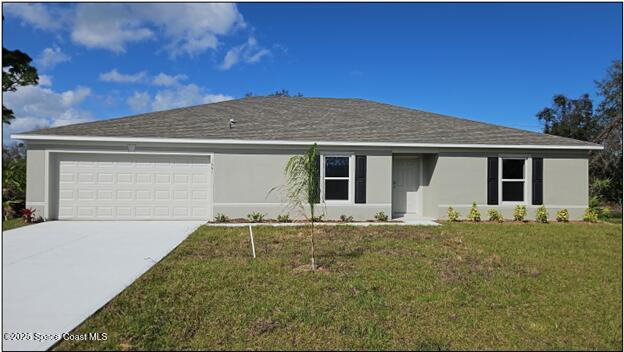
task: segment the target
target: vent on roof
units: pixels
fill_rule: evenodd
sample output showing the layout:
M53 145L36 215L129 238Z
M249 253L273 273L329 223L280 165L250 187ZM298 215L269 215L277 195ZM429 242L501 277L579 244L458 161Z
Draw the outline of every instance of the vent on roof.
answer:
M229 121L229 128L232 129L236 123L236 121L232 118L230 118Z

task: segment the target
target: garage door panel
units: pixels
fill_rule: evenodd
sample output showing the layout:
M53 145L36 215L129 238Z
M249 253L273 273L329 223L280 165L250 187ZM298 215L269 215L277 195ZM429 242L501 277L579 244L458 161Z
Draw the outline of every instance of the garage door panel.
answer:
M100 184L110 184L114 183L114 175L113 173L105 172L99 172L97 176L97 183Z
M75 174L73 173L61 172L59 176L59 181L62 183L73 183L75 180Z
M79 172L78 175L78 183L81 184L91 184L95 183L95 173L93 172Z
M156 174L154 179L156 184L171 184L171 175L169 174L165 174L160 173Z
M212 174L209 156L141 156L96 154L90 155L67 155L59 155L58 182L58 219L194 219L207 220L212 211Z
M132 207L129 207L119 206L115 208L116 210L116 215L119 217L132 217L133 215Z
M103 201L109 200L113 200L114 198L114 194L113 190L97 190L97 199Z
M74 192L71 188L70 190L63 190L59 192L59 199L64 200L74 200Z
M117 177L116 178L117 180L117 184L133 184L134 182L134 178L132 174L128 173L117 173Z

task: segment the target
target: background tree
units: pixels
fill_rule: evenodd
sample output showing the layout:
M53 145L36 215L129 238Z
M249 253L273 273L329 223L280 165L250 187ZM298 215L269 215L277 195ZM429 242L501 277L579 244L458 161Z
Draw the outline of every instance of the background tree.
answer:
M288 196L289 201L299 207L304 215L311 223L311 265L312 271L316 270L315 257L314 230L314 223L316 219L315 212L315 206L319 199L318 174L319 170L317 150L317 144L315 143L302 155L295 155L290 158L285 168L285 173L287 178ZM310 210L310 216L308 217L305 208L306 204Z
M622 61L617 60L612 63L607 72L607 77L602 80L596 82L598 94L602 99L597 108L596 112L602 128L594 139L594 142L602 144L605 148L603 152L596 152L592 158L591 169L596 180L610 180L602 193L602 197L610 201L616 202L621 205L622 201L623 143L622 145L623 121L623 107L622 103L623 97L623 84Z
M278 97L291 97L289 91L285 89L280 89L282 90L277 90L273 92L268 94L267 96ZM243 96L248 97L250 97L259 96L252 92L248 92ZM291 96L296 97L303 97L303 93L298 93L294 95Z
M616 59L608 69L606 78L596 82L597 94L602 99L594 111L594 104L587 94L583 95L578 99L570 99L562 95L556 95L553 99L552 106L544 109L537 114L538 119L544 123L544 132L550 134L598 143L604 146L605 150L592 152L590 156L589 174L590 178L590 191L592 196L600 197L604 201L622 204L622 62Z
M3 70L2 75L2 88L3 92L11 91L15 91L19 86L34 85L38 84L38 76L36 68L30 65L32 59L26 54L18 50L9 50L3 47L2 66ZM2 117L3 123L10 124L10 121L14 118L13 111L7 108L3 104L2 109Z
M267 95L270 96L290 97L291 97L289 91L285 89L281 89ZM295 97L302 97L304 96L300 93L298 93L294 95L291 96Z
M23 208L24 208L26 187L26 148L22 143L9 146L3 146L2 192L3 202L3 215L5 219L11 218Z
M544 133L567 137L581 140L592 141L600 130L599 121L594 115L593 103L586 93L578 99L570 99L562 95L556 95L553 99L553 103L551 107L544 109L537 114L539 120L544 123Z

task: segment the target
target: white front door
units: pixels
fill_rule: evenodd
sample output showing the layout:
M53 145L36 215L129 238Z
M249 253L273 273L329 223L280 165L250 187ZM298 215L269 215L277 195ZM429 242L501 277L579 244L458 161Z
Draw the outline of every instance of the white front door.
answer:
M61 220L77 219L110 220L208 220L212 215L212 181L211 163L210 156L157 155L85 154L65 154L58 157L57 210L57 218Z
M420 178L420 160L418 157L404 156L393 157L392 186L393 190L392 199L392 211L394 215L411 214L419 214Z

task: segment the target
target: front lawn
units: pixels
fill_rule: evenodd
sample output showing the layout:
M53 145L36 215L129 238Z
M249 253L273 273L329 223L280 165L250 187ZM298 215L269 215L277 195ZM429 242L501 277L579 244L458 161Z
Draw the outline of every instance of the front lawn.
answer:
M108 341L61 342L56 349L192 349L563 349L622 349L622 226L612 224L464 224L430 227L385 226L359 227L317 227L318 272L309 272L302 266L309 263L309 229L301 227L255 227L257 259L251 259L248 230L244 228L219 228L202 226L168 256L78 328L73 333L108 332Z

